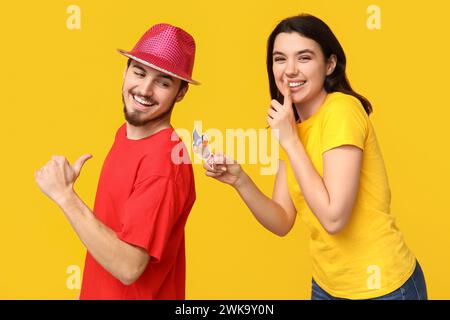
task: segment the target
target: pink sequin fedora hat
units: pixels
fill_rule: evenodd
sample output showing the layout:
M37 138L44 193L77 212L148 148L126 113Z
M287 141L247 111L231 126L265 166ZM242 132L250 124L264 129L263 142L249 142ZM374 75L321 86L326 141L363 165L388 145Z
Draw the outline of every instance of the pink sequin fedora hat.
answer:
M192 36L188 33L180 28L168 24L162 23L153 26L144 34L131 51L127 51L118 49L119 53L145 65L195 85L201 84L199 82L192 79L192 73L194 64L195 52L195 42Z

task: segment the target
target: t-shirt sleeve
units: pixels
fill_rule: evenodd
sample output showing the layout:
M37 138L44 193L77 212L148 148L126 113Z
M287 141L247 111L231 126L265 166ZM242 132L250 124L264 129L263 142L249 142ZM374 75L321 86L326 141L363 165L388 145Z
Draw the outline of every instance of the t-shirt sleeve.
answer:
M135 186L134 190L123 206L120 215L120 220L121 228L117 233L118 238L128 243L145 249L151 257L151 262L159 262L163 253L176 218L176 192L175 183L170 179L166 177L156 176L151 176L140 182Z
M364 109L360 102L356 99L346 97L332 102L328 109L324 115L322 126L322 135L321 154L331 149L344 145L353 145L363 150L364 150L366 138L368 133L368 119Z

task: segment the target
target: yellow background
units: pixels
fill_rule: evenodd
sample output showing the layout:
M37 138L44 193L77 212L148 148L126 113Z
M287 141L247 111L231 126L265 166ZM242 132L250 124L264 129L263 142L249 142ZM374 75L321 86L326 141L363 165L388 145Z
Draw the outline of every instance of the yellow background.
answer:
M263 128L269 99L265 60L266 38L280 19L303 12L313 13L328 23L345 49L348 59L348 75L355 89L370 99L374 107L372 118L385 159L393 196L392 211L408 243L424 268L430 299L450 299L450 216L448 191L450 154L448 149L450 106L446 95L449 75L448 50L445 46L450 10L448 1L355 1L147 1L15 1L3 3L0 11L2 119L0 129L2 145L1 168L0 299L73 299L80 290L69 290L66 285L68 265L83 266L85 250L61 211L38 190L32 174L54 154L66 155L71 162L87 151L95 156L86 164L76 186L77 193L92 207L102 162L112 143L116 129L123 123L121 95L122 77L126 59L115 52L116 48L130 49L149 26L159 22L168 22L182 27L193 34L198 44L194 75L203 85L191 87L184 101L174 108L173 127L191 129L195 120L203 120L203 128ZM231 188L205 177L202 167L194 167L198 198L187 224L187 299L309 299L311 275L307 230L299 219L288 237L280 238L263 229ZM265 194L271 194L274 176L259 176L259 165L244 165ZM81 9L81 30L68 30L66 7L76 3ZM366 7L376 3L381 9L381 30L368 30Z

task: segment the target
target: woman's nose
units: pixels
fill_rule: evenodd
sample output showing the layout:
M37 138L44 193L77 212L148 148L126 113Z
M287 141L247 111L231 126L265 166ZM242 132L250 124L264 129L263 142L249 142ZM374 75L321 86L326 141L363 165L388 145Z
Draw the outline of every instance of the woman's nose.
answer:
M285 72L286 76L294 76L298 74L298 70L297 65L295 62L296 61L288 60L286 64Z

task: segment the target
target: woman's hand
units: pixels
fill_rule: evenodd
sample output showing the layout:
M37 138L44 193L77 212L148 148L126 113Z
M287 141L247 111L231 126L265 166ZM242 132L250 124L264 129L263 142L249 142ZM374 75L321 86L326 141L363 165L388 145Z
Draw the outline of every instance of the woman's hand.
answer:
M287 79L284 79L283 84L284 98L284 102L282 106L276 99L271 101L271 105L268 111L268 115L267 120L270 127L277 137L282 147L286 150L289 145L299 139L295 118L292 108L291 94Z
M203 166L206 171L205 174L219 181L230 185L236 188L241 184L246 175L241 166L235 161L229 157L219 153L213 156L214 164L212 168L205 162Z

